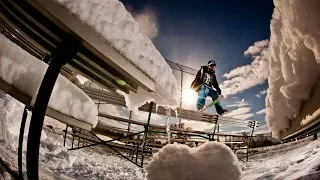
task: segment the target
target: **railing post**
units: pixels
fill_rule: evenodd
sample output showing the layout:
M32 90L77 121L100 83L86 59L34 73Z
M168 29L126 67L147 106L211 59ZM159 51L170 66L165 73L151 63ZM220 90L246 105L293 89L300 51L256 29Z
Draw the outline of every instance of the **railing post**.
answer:
M67 123L66 128L64 138L64 144L63 144L65 148L67 135L68 130L68 126L69 127Z
M144 136L142 146L142 156L141 163L141 167L143 166L144 156L145 146L148 134L148 130L151 118L152 111L153 105L155 103L151 102L150 104L149 111L148 120L146 125L145 128Z
M33 112L30 123L28 138L27 147L27 174L29 179L39 179L39 153L40 141L43 123L45 114L49 101L52 91L60 71L63 65L72 60L78 51L80 47L80 43L71 37L67 37L55 50L52 54L52 60L45 74L39 89L37 97L34 105Z

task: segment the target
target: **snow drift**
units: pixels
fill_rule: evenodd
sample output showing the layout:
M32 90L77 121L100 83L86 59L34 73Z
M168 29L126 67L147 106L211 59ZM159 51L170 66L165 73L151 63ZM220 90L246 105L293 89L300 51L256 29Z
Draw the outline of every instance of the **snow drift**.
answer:
M83 23L89 26L113 47L121 54L150 77L156 84L156 88L155 93L148 93L148 99L144 98L146 92L141 90L137 91L141 98L136 98L135 92L125 96L128 108L132 111L146 102L151 100L156 101L156 104L167 106L176 106L177 102L177 82L170 67L160 53L155 47L150 39L141 31L139 26L130 13L125 8L123 4L118 0L54 0L67 9ZM131 100L135 101L135 103L127 102ZM163 101L158 102L159 99Z
M0 76L3 80L12 85L21 91L32 97L31 105L34 105L42 80L48 66L47 64L37 59L6 38L2 35L0 35ZM94 102L85 93L63 76L59 75L53 90L48 106L62 113L66 114L75 118L91 124L95 127L98 121L98 111Z
M285 1L279 0L274 0L275 7L270 27L271 31L269 69L270 73L268 78L269 88L267 92L266 103L267 110L266 115L266 120L269 128L275 137L280 137L282 133L287 131L290 126L290 121L299 115L302 101L308 99L313 87L319 79L320 75L320 35L319 31L320 27L320 0L310 0L306 1L296 0Z
M147 179L150 180L161 180L159 179L168 180L199 180L197 179L205 180L209 180L213 179L220 180L235 180L240 179L241 175L241 171L240 164L236 156L229 147L221 143L217 142L207 142L196 148L191 148L186 145L178 144L171 144L167 145L161 149L158 153L154 154L150 163L146 168L148 172Z

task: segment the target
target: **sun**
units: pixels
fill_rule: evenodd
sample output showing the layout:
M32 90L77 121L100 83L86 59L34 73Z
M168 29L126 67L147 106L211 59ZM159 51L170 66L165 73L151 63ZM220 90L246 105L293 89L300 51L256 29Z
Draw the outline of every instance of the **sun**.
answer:
M197 99L198 95L194 90L188 89L183 89L182 92L182 99L183 103L190 104L195 104Z

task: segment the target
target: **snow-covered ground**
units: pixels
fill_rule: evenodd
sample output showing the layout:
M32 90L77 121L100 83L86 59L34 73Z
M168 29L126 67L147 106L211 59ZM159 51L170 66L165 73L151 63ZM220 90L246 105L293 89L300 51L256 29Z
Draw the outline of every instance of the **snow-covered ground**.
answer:
M234 170L236 177L241 173L237 171L237 160L228 147L218 143L207 143L197 148L192 149L184 145L171 145L166 147L158 154L154 156L154 159L147 168L150 172L149 174L135 165L119 157L113 155L104 148L88 148L72 151L68 151L62 146L64 125L50 118L46 118L44 124L44 130L40 150L40 173L41 179L145 179L146 174L152 179L157 179L159 173L162 174L175 173L179 178L187 177L192 179L196 179L202 175L203 179L211 179L225 173L230 173L230 168ZM281 148L263 153L258 154L250 158L248 163L242 163L242 180L261 179L293 179L313 173L315 173L320 170L320 140L314 141L308 143L301 139L296 146L287 146L287 148ZM0 138L1 139L0 148L0 156L13 169L17 169L17 150L16 141L11 141L17 139L17 133L13 133L7 129L3 128ZM1 99L6 98L8 102L0 101L2 106L0 109L1 115L1 126L15 122L15 129L19 129L19 125L23 107L20 103L7 96L2 95ZM170 164L175 166L177 168L170 168ZM202 170L208 174L200 173ZM216 167L220 167L218 171Z
M63 145L63 130L65 129L65 125L51 118L46 117L44 123L44 129L42 133L40 152L40 173L41 179L52 179L56 178L61 179L143 179L143 171L135 165L119 157L113 155L104 149L94 148L88 148L72 151L68 151ZM0 155L3 160L8 163L10 168L17 170L17 152L19 131L24 105L2 92L0 95L0 122L1 126L0 131ZM70 141L66 141L68 142L67 146L71 148ZM26 142L24 145L24 149L26 149ZM24 141L28 141L26 137ZM24 156L24 158L24 164L26 161ZM29 120L27 123L27 130ZM30 115L28 119L30 120ZM48 126L53 128L46 127Z
M293 148L293 149L289 147L281 149L282 150L269 151L265 153L258 154L254 156L249 158L249 162L246 163L242 162L242 168L243 172L242 179L245 180L266 180L270 179L287 180L293 180L307 175L306 179L315 179L320 179L320 175L315 177L315 173L320 172L320 140L316 140L308 143L301 143L299 147Z

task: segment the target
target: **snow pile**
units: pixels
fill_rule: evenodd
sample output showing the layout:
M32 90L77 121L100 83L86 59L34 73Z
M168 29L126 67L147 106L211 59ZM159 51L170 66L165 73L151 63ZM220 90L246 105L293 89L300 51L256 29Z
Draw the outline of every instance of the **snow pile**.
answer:
M274 0L275 7L270 27L271 28L269 68L270 72L268 80L269 84L266 100L266 105L267 109L266 118L269 128L276 137L280 137L282 132L285 132L290 126L290 120L299 115L300 108L302 101L309 98L312 88L319 79L320 75L320 36L319 32L320 26L320 0L314 0L303 1L297 0L286 1Z
M40 61L13 43L2 35L0 35L0 77L7 82L28 95L32 97L31 105L34 105L36 98L39 89L44 75L48 66L45 62ZM97 107L89 97L77 87L63 76L59 75L59 76L53 90L48 106L58 111L71 116L75 118L91 124L95 127L97 123L98 115Z
M0 180L11 180L12 179L11 175L7 172L3 172L2 175L0 172Z
M309 175L320 171L320 140L316 140L311 142L308 144L292 150L284 150L280 152L263 153L251 158L249 158L249 162L247 164L243 164L243 173L242 178L243 180L254 179L277 179L290 180ZM313 179L319 179L319 177Z
M241 173L240 164L236 156L229 147L221 143L215 142L207 142L196 148L191 148L185 145L177 144L171 144L167 145L161 149L158 153L154 154L152 160L146 168L148 172L147 178L150 180L162 179L169 180L199 180L197 179L205 180L209 180L213 179L220 180L235 180L240 179Z
M141 100L134 98L138 101L134 105L128 108L133 109L145 102L152 100L157 101L158 98L166 100L165 104L158 103L156 104L176 106L177 100L177 82L170 67L160 53L155 47L150 39L141 31L139 26L130 13L125 8L123 4L118 0L54 0L67 9L84 23L91 27L95 31L101 35L106 41L132 63L144 72L149 75L156 84L155 93L150 93L151 97L147 99L143 98ZM144 92L139 91L140 98L141 97L145 96ZM130 100L130 95L126 98L126 102Z
M15 151L16 151L18 147L18 143L20 128L22 116L23 115L24 105L2 91L0 89L0 141L3 141L6 146ZM27 137L29 128L29 123L31 118L29 115L27 118L24 135L25 139ZM41 140L45 140L47 136L43 131L42 133ZM23 145L24 149L26 149L26 145Z

